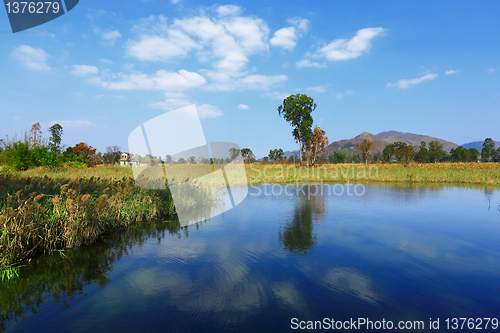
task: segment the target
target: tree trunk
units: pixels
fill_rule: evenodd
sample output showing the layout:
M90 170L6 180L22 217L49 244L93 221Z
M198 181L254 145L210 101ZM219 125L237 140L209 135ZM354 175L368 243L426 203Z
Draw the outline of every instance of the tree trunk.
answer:
M299 144L299 165L302 165L302 143L301 139L300 124L298 128Z

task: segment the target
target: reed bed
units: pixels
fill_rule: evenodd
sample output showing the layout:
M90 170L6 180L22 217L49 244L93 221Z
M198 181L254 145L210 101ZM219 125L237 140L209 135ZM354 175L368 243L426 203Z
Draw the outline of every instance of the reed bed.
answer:
M72 178L41 176L32 171L24 173L4 174L0 173L0 273L2 278L14 277L18 273L13 264L25 261L39 254L50 253L58 249L76 247L94 242L101 236L119 226L142 220L149 220L163 216L174 215L175 209L169 190L147 190L136 186L133 178L124 176L120 179L109 177L79 177ZM93 172L100 171L97 167Z

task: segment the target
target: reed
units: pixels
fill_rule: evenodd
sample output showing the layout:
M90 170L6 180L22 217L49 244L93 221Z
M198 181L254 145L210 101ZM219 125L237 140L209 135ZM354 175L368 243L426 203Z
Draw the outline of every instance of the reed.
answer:
M53 252L58 249L76 247L94 242L101 236L120 226L138 221L149 220L163 216L173 215L176 211L169 190L147 190L136 186L132 177L123 177L119 179L108 177L66 178L60 177L52 178L46 175L42 177L25 173L0 174L0 278L11 278L17 275L16 265L37 255Z

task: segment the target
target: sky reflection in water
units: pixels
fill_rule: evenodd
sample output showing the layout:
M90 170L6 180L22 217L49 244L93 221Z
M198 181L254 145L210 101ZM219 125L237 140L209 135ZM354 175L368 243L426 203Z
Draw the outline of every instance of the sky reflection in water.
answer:
M423 320L427 323L429 318L498 316L500 305L500 211L500 192L491 190L449 187L438 188L366 185L364 196L326 195L329 185L325 185L323 195L307 196L314 188L293 195L265 196L265 186L250 188L248 198L237 207L212 220L182 228L174 221L144 224L129 229L93 246L67 252L67 256L47 256L22 271L23 280L0 286L2 323L8 331L108 331L218 331L226 329L242 332L270 332L289 331L291 318L296 317L302 320L321 320L325 317L341 320L366 316L373 320Z

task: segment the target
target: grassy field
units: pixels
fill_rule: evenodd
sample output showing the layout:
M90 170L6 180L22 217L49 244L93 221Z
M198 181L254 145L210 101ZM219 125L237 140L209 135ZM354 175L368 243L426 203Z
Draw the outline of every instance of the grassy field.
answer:
M400 164L325 164L311 168L299 167L293 164L253 164L245 165L247 174L247 184L252 185L268 183L320 182L331 183L341 183L346 182L355 183L394 182L444 183L467 184L479 184L500 186L500 163L440 163L418 164L414 163L407 166ZM41 168L20 172L10 172L10 174L22 177L42 177L47 176L53 179L86 178L116 179L129 178L133 177L132 169L112 166L104 166L95 168L81 169L65 168L53 169ZM184 167L185 177L189 177L197 166L193 165L188 168ZM239 182L244 186L244 179ZM226 172L231 173L230 169Z
M500 186L500 163L434 163L430 164L411 164L407 166L399 164L371 164L367 165L357 164L326 164L317 166L313 168L298 167L290 164L262 165L247 165L248 183L252 185L266 183L270 184L277 183L277 184L314 182L335 183L370 183L379 182L388 183L392 182L403 183L439 183L470 184Z

